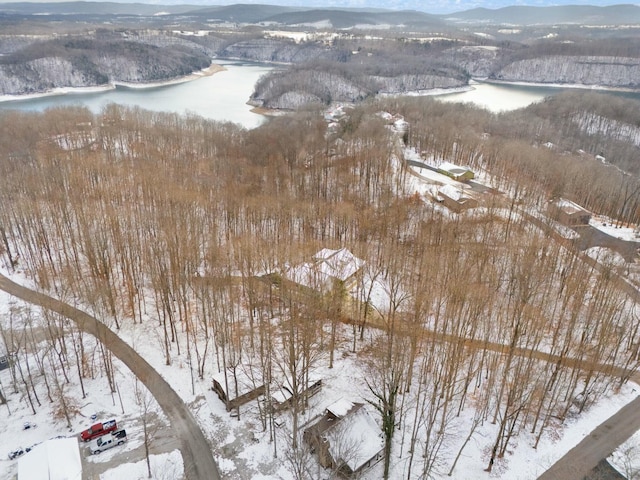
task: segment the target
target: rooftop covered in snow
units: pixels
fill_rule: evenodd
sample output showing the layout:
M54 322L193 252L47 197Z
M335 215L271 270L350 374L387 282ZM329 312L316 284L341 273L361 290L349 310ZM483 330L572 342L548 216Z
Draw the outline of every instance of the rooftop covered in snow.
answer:
M354 406L354 403L348 400L341 398L330 405L325 409L329 412L336 417L340 418L345 416Z
M553 200L553 203L559 208L568 214L580 213L581 212L587 212L584 208L577 204L569 200L563 198L560 198Z
M364 405L358 405L330 429L325 434L329 444L329 451L337 464L346 464L352 472L357 472L373 459L377 457L383 449L384 443L380 429Z
M443 194L452 199L456 201L460 201L464 196L463 190L452 185L445 185L438 189L438 193Z
M472 170L467 167L459 166L446 161L442 162L438 168L439 171L457 180L469 180L474 178L475 176Z
M19 459L18 468L18 480L82 480L82 468L78 442L77 438L59 438L46 441L38 445L25 455Z
M324 274L342 281L346 280L356 273L364 264L364 261L356 257L346 248L335 250L324 248L314 255L313 258L316 262L316 267Z
M295 282L308 287L316 289L325 289L330 287L333 280L345 282L359 271L365 263L364 260L355 257L348 249L344 248L336 250L325 248L313 255L313 263L305 263L289 268L286 276Z

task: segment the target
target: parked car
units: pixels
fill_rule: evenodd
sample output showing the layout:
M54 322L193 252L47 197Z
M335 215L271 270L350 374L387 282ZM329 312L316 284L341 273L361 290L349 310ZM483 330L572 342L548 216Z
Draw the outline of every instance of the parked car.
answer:
M90 445L90 452L93 454L97 454L103 451L111 448L115 446L124 444L127 440L126 431L124 429L114 432L110 435L101 436Z
M25 450L21 447L20 447L16 449L10 452L9 451L8 457L11 461L12 460L24 454L25 452Z
M82 440L86 442L111 432L115 431L118 427L115 419L105 422L96 424L92 426L88 429L81 432L81 436Z

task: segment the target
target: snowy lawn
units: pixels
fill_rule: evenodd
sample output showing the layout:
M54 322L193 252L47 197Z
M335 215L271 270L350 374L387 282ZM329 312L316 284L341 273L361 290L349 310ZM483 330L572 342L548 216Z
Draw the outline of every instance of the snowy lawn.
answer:
M134 463L124 464L118 467L112 469L100 476L100 480L120 480L124 479L131 480L145 480L150 478L153 480L173 480L181 477L183 470L183 466L182 457L179 451L175 450L167 454L157 455L150 455L150 462L152 476L149 478L146 461L141 461Z
M622 240L640 242L640 231L637 227L624 225L616 226L616 222L606 217L598 216L593 216L590 221L589 224L593 227L609 235Z

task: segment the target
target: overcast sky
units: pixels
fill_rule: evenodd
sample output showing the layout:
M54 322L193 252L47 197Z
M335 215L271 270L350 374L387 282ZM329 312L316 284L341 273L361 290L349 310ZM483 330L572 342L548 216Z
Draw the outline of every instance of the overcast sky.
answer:
M177 4L210 5L228 5L237 3L252 4L266 4L311 7L337 7L360 8L368 7L372 8L405 9L419 10L431 13L447 13L479 7L492 8L492 9L512 5L548 6L553 5L587 5L605 6L625 3L639 4L638 1L612 0L308 0L224 0L107 0L124 3ZM74 1L72 0L51 0L43 1L37 0L32 3L47 3L51 1ZM0 0L0 3L11 3L17 0Z

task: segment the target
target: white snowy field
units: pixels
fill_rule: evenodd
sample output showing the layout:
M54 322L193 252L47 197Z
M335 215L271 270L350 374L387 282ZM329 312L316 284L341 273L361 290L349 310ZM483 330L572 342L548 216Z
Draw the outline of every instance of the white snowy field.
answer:
M617 225L616 221L603 216L593 216L589 224L593 227L611 236L622 240L640 242L640 229L634 226L622 225Z
M173 480L181 477L183 470L183 464L181 455L179 451L175 450L170 453L150 456L150 461L153 480ZM100 476L100 480L142 480L149 479L147 468L146 461L139 461L134 463L125 463L108 471Z
M286 459L289 442L291 415L285 412L280 414L275 442L269 440L269 432L263 430L255 401L242 408L240 419L232 418L210 388L210 379L215 369L215 353L210 350L205 379L193 379L184 347L179 356L173 346L171 366L166 365L157 331L157 323L151 319L135 326L127 322L119 333L163 375L191 408L212 445L215 457L225 478L289 480L295 478ZM17 472L17 460L9 460L6 455L17 446L27 447L59 435L75 435L92 423L90 416L96 414L99 421L117 417L120 426L127 429L130 441L125 445L89 458L89 462L101 471L100 478L104 480L119 478L146 478L146 464L143 458L128 460L142 446L141 407L136 403L135 380L119 361L114 361L119 394L111 394L105 378L85 379L86 398L82 399L77 375L70 374L70 383L64 388L68 398L76 400L77 412L73 417L71 431L67 428L65 420L56 413L58 402L49 403L42 384L37 388L42 404L33 416L20 385L18 394L13 393L8 369L0 373L3 391L10 403L0 408L0 480L13 479ZM473 415L473 408L465 408L459 416L451 421L433 478L471 479L484 478L534 479L580 441L601 422L637 396L638 386L628 383L616 394L603 399L584 414L577 417L572 416L562 425L557 425L547 431L537 449L533 448L535 436L521 432L505 457L496 463L491 474L484 472L488 458L487 453L498 426L488 423L480 426L465 449L451 477L446 475L470 427ZM363 368L360 354L351 354L351 326L340 326L335 368L329 369L326 355L319 358L312 374L323 379L323 388L312 400L301 421L303 425L322 413L325 407L339 399L365 403L369 395L363 379L367 374ZM406 478L408 459L407 437L411 430L411 415L407 415L395 437L391 467L391 478ZM165 480L182 478L181 461L176 458L177 453L172 449L153 458L154 479ZM17 312L29 307L3 293L0 298L2 326L7 327L8 318L18 318ZM383 463L378 463L362 477L371 480L381 478ZM24 422L36 423L38 428L22 430ZM316 465L319 479L329 475ZM31 315L36 321L39 317L38 310L33 309ZM185 342L184 334L180 332L180 342ZM81 456L88 456L82 445Z

